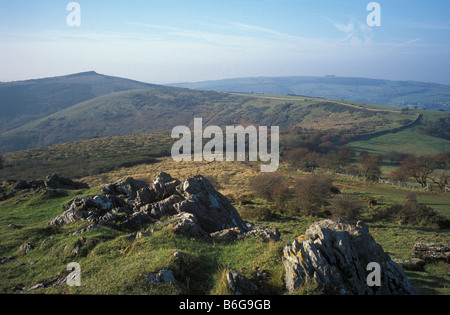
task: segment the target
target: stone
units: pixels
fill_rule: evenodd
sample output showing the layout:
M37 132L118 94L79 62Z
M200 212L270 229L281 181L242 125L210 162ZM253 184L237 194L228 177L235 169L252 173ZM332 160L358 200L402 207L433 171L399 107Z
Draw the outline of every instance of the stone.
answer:
M171 223L170 222L169 226L176 234L180 234L191 237L207 236L208 234L201 228L196 219L194 215L190 213L183 212L183 213L178 214L169 218L168 221L175 221Z
M178 213L175 207L176 204L183 201L184 200L181 196L177 195L172 195L165 199L157 202L152 203L146 206L144 209L145 212L149 212L152 218L159 219L163 217L173 216L174 215Z
M411 259L393 259L394 262L400 265L403 269L407 270L416 271L425 271L424 266L425 268L426 262L426 261L421 259L415 258Z
M10 258L6 257L1 257L0 260L0 265L3 264L4 264L10 261Z
M24 253L26 254L35 248L35 247L33 243L24 243L19 249L19 251Z
M104 194L115 195L124 195L131 199L135 199L138 191L148 186L148 184L143 181L134 179L132 177L128 177L120 180L114 183L106 185L101 189Z
M167 198L168 196L176 194L176 188L181 182L178 180L173 178L168 174L164 172L161 172L156 178L153 182L153 189L156 193L158 201L159 200Z
M136 192L136 196L135 205L136 203L136 208L140 208L144 206L152 203L158 200L158 194L153 188L147 187L145 187Z
M212 233L208 234L210 235L210 237L218 239L232 241L232 240L236 240L241 236L245 234L238 228L235 227L233 228L226 229Z
M319 289L326 294L349 295L414 295L419 294L418 290L412 286L400 266L393 261L373 239L366 225L361 220L354 224L345 218L338 221L326 220L317 222L311 225L302 236L285 246L283 252L283 263L285 267L285 278L286 288L290 294L305 283L315 283ZM380 286L369 286L367 279L370 271L366 270L370 263L377 263L380 267Z
M51 189L75 190L87 189L89 189L89 185L82 183L76 182L70 179L62 177L56 174L51 174L53 175L48 176L44 182L45 187Z
M163 269L157 273L152 273L146 277L147 281L148 281L156 285L169 284L176 284L176 281L172 271L167 269Z
M108 218L101 218L106 215L113 209L121 206L125 203L120 198L110 195L100 195L96 196L91 196L84 198L75 198L62 208L66 210L60 215L50 221L49 225L62 226L84 219L95 223L104 221Z
M424 260L428 262L443 261L450 263L450 248L441 244L433 243L417 243L413 245L412 254L413 256Z
M23 190L30 189L31 187L31 185L27 182L23 180L20 180L14 185L13 190Z
M281 236L277 228L273 227L258 226L254 225L248 225L250 228L248 232L241 236L239 237L242 238L254 237L258 237L263 241L272 241L277 242L281 240Z
M228 272L226 276L228 287L228 288L233 295L257 295L260 293L258 287L244 276L236 272Z
M67 204L63 206L63 213L49 221L49 225L64 226L82 220L88 221L97 226L104 226L114 229L136 232L146 224L169 220L169 226L178 234L183 234L190 237L209 236L230 239L242 239L248 237L259 237L263 240L272 240L279 241L279 234L276 229L248 224L242 220L237 211L225 196L219 193L206 178L200 175L187 179L183 182L173 178L169 174L161 172L150 186L143 182L129 177L103 187L101 195L73 199ZM83 233L84 229L76 232Z
M86 242L86 238L82 237L75 242L74 248L71 253L74 257L75 256L79 254L82 247Z
M174 206L179 213L186 212L194 215L202 229L209 233L213 233L222 230L236 227L243 231L248 231L247 227L245 223L240 217L238 212L231 204L226 197L216 191L209 181L200 174L192 178L188 178L177 187L177 192L186 199Z

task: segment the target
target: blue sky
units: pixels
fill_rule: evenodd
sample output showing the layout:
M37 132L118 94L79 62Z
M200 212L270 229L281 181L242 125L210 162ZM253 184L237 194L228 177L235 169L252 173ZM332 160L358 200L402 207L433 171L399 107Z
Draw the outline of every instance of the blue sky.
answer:
M393 0L377 1L381 7L381 26L370 27L366 21L368 0L155 0L123 0L77 1L81 8L81 27L68 27L66 20L70 12L66 10L68 0L1 0L0 8L0 81L25 80L93 70L103 74L125 77L151 83L191 82L226 78L258 76L333 75L450 83L450 0L417 1Z

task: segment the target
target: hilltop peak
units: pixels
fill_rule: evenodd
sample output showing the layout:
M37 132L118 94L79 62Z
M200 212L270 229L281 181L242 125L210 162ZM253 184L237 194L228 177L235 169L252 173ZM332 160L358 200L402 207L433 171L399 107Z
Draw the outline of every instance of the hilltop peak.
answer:
M66 76L69 77L75 77L84 76L88 76L101 75L94 71L88 71L86 72L82 72L69 75Z

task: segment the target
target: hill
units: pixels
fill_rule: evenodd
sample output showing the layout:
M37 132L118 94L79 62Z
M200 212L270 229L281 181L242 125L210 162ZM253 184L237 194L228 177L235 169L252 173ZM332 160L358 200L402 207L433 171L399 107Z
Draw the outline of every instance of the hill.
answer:
M409 81L397 81L362 78L327 76L323 77L297 76L294 77L254 77L229 79L190 83L178 83L169 85L172 86L197 89L202 89L232 92L279 94L292 94L343 100L400 107L409 106L437 110L441 109L450 111L450 85Z
M60 108L56 105L49 105L49 110L56 112L10 130L0 133L0 153L10 152L41 147L96 137L104 137L155 132L168 132L178 125L191 125L195 117L203 118L204 126L211 124L222 126L241 124L246 125L251 124L255 125L278 126L282 129L300 126L309 130L334 130L354 134L367 133L399 127L413 120L417 117L386 107L374 107L319 98L292 96L287 97L262 95L228 93L212 91L186 89L155 85L144 85L144 88L109 93L74 104L65 103L66 108ZM86 75L63 77L54 80L101 81L103 85L108 80L119 82L117 86L113 84L100 93L106 93L112 89L126 89L121 80L90 73ZM28 119L17 112L11 120L24 121ZM125 80L129 88L136 87L140 84ZM90 98L92 94L88 93L83 98ZM101 84L95 89L101 89Z
M126 79L102 75L92 71L64 76L49 78L4 83L0 83L0 132L4 132L21 126L34 120L42 118L87 100L110 93L141 88L151 87L153 85Z

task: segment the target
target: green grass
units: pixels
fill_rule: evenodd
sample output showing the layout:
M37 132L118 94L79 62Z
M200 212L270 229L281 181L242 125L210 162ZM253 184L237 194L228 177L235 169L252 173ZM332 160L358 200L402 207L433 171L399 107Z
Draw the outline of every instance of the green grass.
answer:
M135 240L128 239L128 234L114 231L105 227L78 235L67 235L89 224L80 222L61 228L51 227L46 224L49 220L62 212L62 206L73 198L100 193L100 187L89 190L64 192L52 197L40 193L30 196L25 192L0 202L0 235L2 242L0 249L0 257L15 256L13 260L0 266L2 277L0 281L0 293L93 294L111 294L115 295L130 294L228 294L224 277L226 270L235 270L255 281L255 268L268 271L270 276L267 282L260 284L264 294L285 294L283 281L284 269L281 259L283 246L305 232L309 225L320 218L282 215L274 219L262 221L248 219L253 223L278 227L283 241L264 243L255 238L232 242L209 239L194 239L176 235L164 225L151 224L142 229L152 234ZM449 244L449 231L415 226L398 226L392 223L373 222L370 209L362 214L375 240L394 258L411 258L411 250L415 242L434 242ZM426 294L449 294L447 266L442 263L428 264L425 272L407 272L413 284ZM383 205L396 202L402 198L405 191L380 184L366 185L347 178L341 192L361 196L373 196ZM82 269L82 287L70 287L65 285L32 291L13 291L23 287L27 288L65 274L67 264L73 261L79 263ZM174 270L178 285L155 286L146 280L146 276L165 268ZM439 205L440 212L444 212L450 201L447 195L421 195L417 196L420 202L432 201ZM79 254L71 254L75 244L81 236L87 239ZM36 247L26 255L18 249L25 243L33 243ZM173 254L176 250L184 253L181 259L176 259ZM309 294L314 291L306 288L298 294ZM7 226L12 223L19 226L19 231ZM346 186L357 186L360 188L350 188Z
M430 136L423 133L417 127L376 137L368 140L354 141L348 144L357 151L366 151L378 154L384 154L391 151L404 152L420 156L428 154L434 155L441 152L446 152L450 151L450 141Z
M159 157L170 155L171 146L174 141L168 133L150 133L152 134L122 136L106 138L94 138L37 149L16 152L3 155L5 167L0 170L0 182L7 179L26 180L43 180L47 176L55 172L63 176L71 178L79 178L109 172L113 170L135 165L157 163Z
M356 141L352 141L348 144L357 151L366 151L378 154L383 154L392 151L403 152L413 154L418 156L423 155L430 154L434 155L441 152L450 152L450 141L425 134L420 129L429 123L449 116L449 114L445 112L424 110L410 110L411 115L421 113L423 117L419 125L400 131L394 133L390 133L369 139Z

